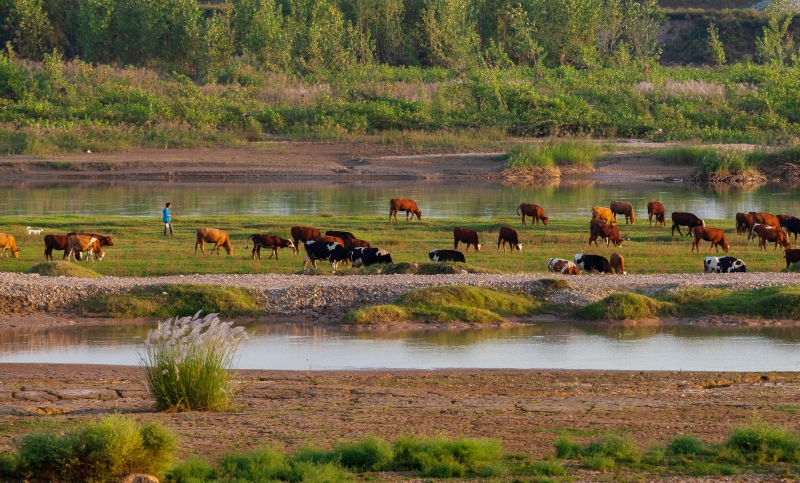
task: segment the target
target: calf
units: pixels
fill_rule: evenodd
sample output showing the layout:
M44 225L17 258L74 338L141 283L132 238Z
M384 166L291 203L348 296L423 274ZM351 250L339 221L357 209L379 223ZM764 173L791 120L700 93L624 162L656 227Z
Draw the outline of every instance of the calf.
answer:
M777 216L768 213L758 212L748 212L752 217L753 225L757 224L768 225L776 229L780 229L781 225L780 221Z
M601 220L605 222L610 225L617 223L614 215L610 209L598 206L594 206L592 210L592 220Z
M67 237L75 235L80 235L89 236L97 239L101 247L110 246L115 246L110 236L105 236L93 233L83 232L71 232L66 235Z
M356 238L353 234L349 232L343 231L328 230L325 234L327 236L332 236L340 238L344 240L351 239L356 239Z
M609 262L612 269L616 274L622 275L626 274L624 267L624 258L620 255L616 253L613 253L610 258Z
M682 226L687 226L688 228L687 236L691 235L694 228L699 227L704 227L705 223L704 220L700 219L694 214L685 212L672 212L672 236L674 236L674 231L677 229L682 237L683 235L680 228Z
M550 272L559 273L567 275L578 275L579 271L576 265L571 261L563 259L557 258L550 258L548 261L548 269Z
M517 211L517 216L522 215L522 225L526 226L526 216L531 218L533 223L539 224L540 219L544 225L548 225L549 218L545 214L543 210L539 205L526 203L519 204Z
M368 248L358 247L351 250L350 258L353 267L357 268L361 266L369 266L374 264L387 263L393 263L391 256L386 250L375 248Z
M457 250L459 242L467 244L466 250L468 253L469 246L473 245L477 253L479 253L482 245L480 244L477 232L467 228L459 227L454 229L453 236L454 234L454 250Z
M608 260L601 256L596 255L574 254L574 262L581 270L588 271L593 271L601 273L614 273Z
M352 250L359 247L362 248L370 248L370 244L364 240L360 240L356 238L343 238L345 248Z
M737 234L742 234L750 232L753 226L753 219L752 215L740 212L736 214L736 230Z
M330 262L332 271L335 271L339 262L349 260L350 256L350 251L345 248L340 244L335 242L331 243L322 241L310 240L304 244L307 256L304 262L303 271L310 261L315 270L317 269L316 260L327 260Z
M657 201L649 201L647 207L648 212L648 216L650 223L651 227L653 218L654 216L656 220L656 225L660 224L665 227L665 208L663 204Z
M466 262L464 254L458 251L454 250L433 249L429 253L429 257L432 261L437 262L443 262L447 261L456 262L460 262L464 263Z
M390 200L390 211L389 220L391 223L392 215L397 223L397 213L400 211L406 211L406 221L409 222L409 215L412 220L415 215L421 222L422 213L414 200L408 199L396 198Z
M314 237L321 236L320 231L316 229L311 227L299 226L295 226L290 229L290 231L293 243L295 247L293 250L295 254L299 252L299 243L304 243L310 240Z
M613 226L598 220L592 220L590 223L590 227L589 246L593 241L597 247L596 241L598 237L603 239L607 247L609 246L609 242L613 242L615 247L623 245L623 242L617 226Z
M699 254L699 242L703 240L711 242L708 253L710 253L712 248L715 248L718 253L719 249L719 246L722 246L724 252L727 253L729 247L725 239L723 230L715 228L700 226L696 226L694 229L694 239L692 249L692 253L696 247Z
M252 256L254 260L258 254L258 259L261 260L260 251L262 247L271 249L272 252L269 258L270 259L275 255L276 261L278 258L278 250L285 248L295 248L295 246L291 240L284 239L278 236L258 234L253 234L248 239L253 242ZM249 247L249 242L247 248Z
M757 234L760 239L760 244L759 251L763 250L766 251L766 243L770 242L774 242L774 252L779 244L784 249L791 248L791 244L789 243L787 235L781 230L772 228L773 227L758 224L754 224L751 235L754 238Z
M499 233L498 246L497 250L499 251L501 243L502 243L503 250L505 253L506 249L505 248L506 242L508 242L513 252L515 250L521 253L522 249L522 246L519 242L517 233L515 229L508 227L501 227Z
M786 260L786 268L788 269L792 263L796 263L800 261L800 249L786 249L784 253L784 257Z
M717 257L709 256L704 259L704 269L705 273L725 273L746 272L746 267L743 261L734 257Z
M228 255L232 255L233 250L229 235L224 231L219 229L201 228L196 229L196 237L195 256L199 247L202 253L207 256L207 254L204 249L205 243L214 243L214 246L211 250L212 254L215 250L218 256L219 254L219 248L223 247Z
M18 255L21 250L17 248L16 243L15 237L9 234L0 233L0 256L4 255L8 258L8 250L14 258L19 258Z
M610 208L613 215L615 222L617 214L621 214L625 216L626 225L630 219L630 224L635 224L635 218L634 210L631 204L627 202L617 201L611 203Z
M85 252L87 253L87 259L94 261L95 257L99 262L103 260L105 253L103 252L98 240L93 237L85 235L73 235L68 237L68 262L73 254ZM78 261L77 255L75 260Z

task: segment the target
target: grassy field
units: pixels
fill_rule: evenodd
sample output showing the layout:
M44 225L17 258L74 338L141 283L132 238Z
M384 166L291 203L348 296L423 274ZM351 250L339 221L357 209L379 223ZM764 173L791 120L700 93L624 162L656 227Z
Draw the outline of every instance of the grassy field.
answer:
M547 271L547 260L551 257L572 258L575 253L599 254L608 257L615 251L625 256L627 273L682 273L701 272L709 243L703 241L700 253L691 253L691 237L670 237L670 227L649 227L646 219L633 226L622 223L620 231L625 241L622 248L588 247L588 216L584 219L551 219L548 226L522 227L517 217L489 219L477 218L437 219L389 224L385 217L323 216L269 217L245 216L182 218L175 220L175 237L162 237L163 226L157 218L91 217L72 216L30 218L0 217L0 232L14 235L21 250L19 259L0 258L0 271L26 272L44 260L43 236L25 236L25 225L44 228L46 233L65 233L72 230L83 230L112 235L115 246L108 247L105 259L100 262L83 262L93 270L105 276L149 276L210 273L300 273L305 254L294 255L289 248L279 252L280 260L268 260L269 252L262 251L262 260L252 260L250 250L244 250L248 235L261 232L289 237L290 227L297 225L313 226L323 231L330 229L350 231L377 247L388 249L395 262L429 262L428 251L434 248L452 248L452 229L461 226L477 230L484 245L480 254L466 253L468 266L480 270L509 273L534 273ZM778 271L786 266L780 251L760 252L757 246L747 246L745 236L734 234L734 220L706 220L708 226L723 228L730 246L729 254L745 261L748 271ZM195 231L197 227L216 227L230 232L234 248L233 256L194 254ZM496 252L497 232L502 225L517 228L523 247L523 254ZM321 274L330 274L329 264L319 264Z

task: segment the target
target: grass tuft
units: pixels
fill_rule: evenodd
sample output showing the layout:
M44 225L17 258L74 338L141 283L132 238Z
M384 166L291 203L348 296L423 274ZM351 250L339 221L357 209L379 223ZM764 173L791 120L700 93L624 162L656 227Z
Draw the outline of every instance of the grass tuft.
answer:
M591 141L579 140L558 140L539 144L522 144L514 147L505 155L508 169L541 168L553 168L557 166L579 166L591 168L595 159L603 154L603 149Z
M659 314L672 312L672 304L668 302L662 302L643 295L626 292L613 294L598 301L587 305L578 310L578 315L591 320L632 320L655 317Z
M57 277L61 276L83 278L99 278L101 275L94 271L77 264L64 261L53 261L40 263L35 265L28 270L28 273L37 274L44 276Z
M399 470L417 470L423 476L443 478L460 477L470 474L481 474L487 465L499 462L504 454L498 441L487 439L447 439L439 437L421 439L411 436L399 439L394 445L395 457L394 462L395 468Z
M761 465L781 462L800 463L800 437L784 428L759 421L735 428L732 434L725 444L729 448L740 453L747 461Z
M668 449L672 454L686 456L694 456L702 454L705 450L704 445L699 439L691 435L682 435L672 440L668 446Z
M800 286L783 286L735 291L720 289L697 288L680 291L664 299L668 302L673 302L678 314L688 316L707 314L720 314L779 319L800 319Z

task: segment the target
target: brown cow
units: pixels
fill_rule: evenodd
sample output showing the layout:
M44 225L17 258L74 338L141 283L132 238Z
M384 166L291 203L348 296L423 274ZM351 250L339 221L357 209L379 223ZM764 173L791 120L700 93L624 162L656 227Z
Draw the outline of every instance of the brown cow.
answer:
M647 207L648 212L648 216L650 223L651 227L653 218L654 216L656 220L656 225L660 224L665 227L665 206L661 203L657 201L649 201Z
M736 215L736 230L737 234L749 233L752 229L754 223L752 215L739 212Z
M592 210L592 220L601 220L606 222L607 224L612 225L617 224L616 219L610 209L598 206L594 206Z
M224 231L219 229L201 228L196 229L196 238L195 255L199 246L202 253L207 256L207 254L204 249L205 243L214 243L214 246L211 251L213 254L214 250L219 256L219 246L223 247L228 255L233 255L233 249L229 235Z
M345 242L341 238L334 236L321 235L319 236L315 236L310 239L312 240L327 243L337 243L343 247L345 246Z
M7 250L10 251L14 258L18 258L19 251L21 250L17 248L16 243L14 236L7 234L0 233L0 256L4 255L8 258Z
M753 224L768 225L776 229L780 229L781 227L780 221L777 216L768 213L758 212L748 212L753 218Z
M766 242L774 242L774 252L779 244L784 249L791 248L791 245L786 234L783 230L773 228L765 225L755 224L752 229L751 236L758 235L760 239L760 252L762 249L766 252Z
M613 253L610 258L609 262L613 271L617 274L622 275L626 274L624 267L624 258L620 255L616 253Z
M64 235L49 234L44 237L45 248L44 253L47 260L53 260L52 254L53 250L63 250L63 255L62 259L66 259L68 256L68 237ZM80 260L80 253L75 254L77 259Z
M249 237L249 239L254 245L252 250L253 260L258 254L258 259L261 259L260 251L262 247L266 248L270 248L272 252L269 258L271 259L274 255L277 261L278 257L278 250L284 248L295 248L295 246L291 240L284 239L278 236L258 234L254 234ZM246 250L249 246L249 241L246 248Z
M101 247L110 246L115 246L110 236L105 236L97 234L84 232L71 232L67 234L67 237L75 235L81 235L95 237L93 238L97 239Z
M700 219L694 214L686 212L672 212L672 236L674 236L674 231L677 229L682 237L683 235L680 228L682 226L687 226L688 228L687 236L691 235L694 228L700 226L705 226L704 220Z
M343 238L344 243L344 247L349 250L356 248L371 248L371 245L366 241L355 238Z
M545 214L543 210L539 205L526 203L519 204L517 211L517 216L522 215L522 225L525 226L526 224L526 216L531 217L533 225L533 221L538 225L540 219L545 226L549 225L548 224L549 218Z
M703 240L711 242L708 253L711 253L711 249L715 248L718 253L720 244L723 248L723 251L727 254L729 247L725 239L723 230L719 229L702 226L696 226L694 229L694 239L692 249L692 253L696 247L699 254L699 242Z
M297 254L299 249L300 243L304 243L303 244L314 237L321 235L320 231L316 229L311 227L299 226L293 226L290 231L294 246L293 253Z
M800 249L786 249L784 253L784 257L786 260L786 268L788 269L792 263L796 263L800 261Z
M503 250L505 253L506 249L505 248L506 242L508 242L513 252L515 250L521 253L522 249L522 245L520 244L518 239L518 235L515 229L508 227L501 227L499 231L498 246L497 250L499 251L501 243L502 243Z
M621 214L625 216L626 225L630 219L630 224L635 224L635 216L633 207L630 203L619 201L615 201L610 204L610 209L613 215L615 222L616 220L616 215Z
M476 231L467 228L459 227L454 229L454 250L457 250L459 242L465 243L467 247L465 251L468 251L470 245L474 245L476 252L479 253L482 245L480 244L478 234Z
M409 222L409 214L412 220L415 215L421 222L422 213L414 200L408 199L396 198L390 200L390 211L389 220L391 223L392 215L397 223L397 213L400 211L406 211L406 221Z
M579 271L577 267L574 262L568 260L556 258L550 258L548 261L548 270L555 273L559 273L569 275L579 275Z
M623 242L617 226L611 225L598 220L592 220L590 223L590 229L589 246L594 242L596 246L598 245L596 241L599 236L606 244L607 248L609 246L609 242L613 242L615 246L621 246Z
M84 235L73 235L68 237L68 255L67 260L70 261L72 255L85 252L87 253L87 259L94 261L95 258L101 262L105 254L102 249L98 240L92 236ZM75 260L78 261L77 255Z

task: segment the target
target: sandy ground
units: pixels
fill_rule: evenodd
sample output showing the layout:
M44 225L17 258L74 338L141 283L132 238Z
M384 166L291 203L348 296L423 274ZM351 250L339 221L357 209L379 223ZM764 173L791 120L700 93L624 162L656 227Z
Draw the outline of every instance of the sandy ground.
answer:
M553 444L561 432L569 430L579 439L612 431L630 432L640 446L662 443L680 434L691 433L710 443L724 440L731 426L748 422L754 417L800 430L800 419L784 406L797 408L800 397L800 373L729 373L476 370L303 372L281 371L240 371L236 378L243 389L235 411L220 413L155 413L137 367L92 365L0 364L0 451L8 450L14 438L28 431L34 421L74 421L114 412L128 413L141 421L162 420L180 436L180 456L196 453L213 458L224 452L277 443L291 450L311 442L328 448L335 440L360 438L373 433L391 440L405 434L486 437L502 439L505 449L541 457L553 453Z

